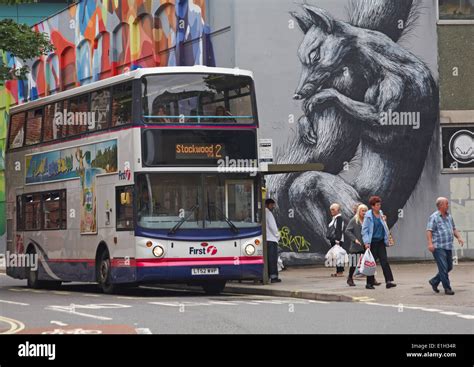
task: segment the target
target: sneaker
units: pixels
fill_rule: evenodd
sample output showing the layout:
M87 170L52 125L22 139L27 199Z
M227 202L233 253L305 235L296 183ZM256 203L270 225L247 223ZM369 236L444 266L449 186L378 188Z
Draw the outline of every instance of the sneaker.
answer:
M445 289L445 294L448 295L453 295L456 293L451 289Z
M391 288L396 287L396 284L391 282L389 282L386 284L386 288L388 289Z
M435 293L439 293L440 292L437 285L434 285L431 280L429 280L429 284L430 284L432 288Z

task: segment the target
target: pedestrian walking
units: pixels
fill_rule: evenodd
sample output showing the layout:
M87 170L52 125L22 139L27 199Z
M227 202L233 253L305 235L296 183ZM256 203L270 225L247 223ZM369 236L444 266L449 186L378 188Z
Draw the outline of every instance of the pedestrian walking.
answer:
M276 222L272 212L276 205L275 201L272 199L265 199L266 223L267 251L268 256L267 260L268 266L268 273L271 283L282 282L278 275L278 243L280 239L280 236Z
M460 234L456 228L452 217L448 211L449 207L449 202L447 198L443 197L439 197L436 201L437 210L429 217L427 228L428 249L433 255L438 268L438 272L429 282L434 292L439 293L438 286L441 282L447 295L454 295L455 293L451 287L448 273L453 269L453 262L452 258L453 244L454 237L456 237L460 245L463 246L464 242Z
M334 202L330 207L330 211L332 218L331 222L328 225L328 238L332 247L336 245L343 247L344 245L344 222L342 216L340 212L340 205ZM336 266L336 273L331 274L332 277L342 277L344 272L344 266Z
M349 261L350 267L347 282L348 286L356 286L353 280L353 276L360 256L364 255L365 249L361 233L362 229L362 225L365 215L368 210L367 206L363 204L359 204L358 208L356 209L354 217L352 217L347 226L345 233L346 239L350 241L349 254Z
M379 259L383 272L386 284L386 288L392 288L397 286L393 281L393 275L388 261L386 247L390 245L389 237L390 233L385 220L385 217L381 209L382 199L376 195L369 198L369 204L371 208L365 215L362 227L362 236L365 248L370 250L375 260ZM366 286L367 289L374 289L375 281L375 276L368 276Z

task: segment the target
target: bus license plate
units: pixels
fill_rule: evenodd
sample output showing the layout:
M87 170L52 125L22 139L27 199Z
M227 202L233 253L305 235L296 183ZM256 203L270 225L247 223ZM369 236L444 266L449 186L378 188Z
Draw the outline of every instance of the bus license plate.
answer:
M219 269L217 268L192 268L192 275L218 275L219 273Z

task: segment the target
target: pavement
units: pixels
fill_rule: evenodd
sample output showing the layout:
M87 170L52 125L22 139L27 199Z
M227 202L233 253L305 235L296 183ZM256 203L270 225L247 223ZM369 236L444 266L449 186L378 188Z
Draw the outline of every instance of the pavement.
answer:
M230 282L224 291L228 293L248 294L299 298L333 302L337 301L350 302L363 302L374 301L384 303L458 306L474 307L474 261L459 262L450 273L451 287L457 293L453 296L446 296L441 285L439 294L434 293L427 281L437 273L436 263L429 261L422 262L391 264L392 270L397 288L386 289L382 272L379 265L376 279L383 284L372 290L365 289L365 277L355 278L356 287L350 287L346 284L348 268L345 269L345 277L335 278L330 276L334 269L318 266L290 268L280 272L281 283L275 283L267 285L251 282Z

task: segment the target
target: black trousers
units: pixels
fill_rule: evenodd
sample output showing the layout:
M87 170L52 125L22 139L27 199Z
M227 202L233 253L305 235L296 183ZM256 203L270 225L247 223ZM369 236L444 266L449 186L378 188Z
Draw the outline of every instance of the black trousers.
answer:
M277 267L278 259L278 243L276 242L267 241L268 259L268 275L270 279L274 279L278 278L278 265Z
M344 266L336 266L336 273L343 273L344 271ZM344 248L344 242L340 241L339 245ZM336 243L332 241L331 243L331 247L335 246L336 244Z
M386 283L394 281L393 276L388 260L387 256L386 247L383 240L381 241L371 243L370 249L375 261L379 260L381 265ZM367 276L367 284L373 285L375 277L373 276Z
M349 271L348 278L352 279L355 271L358 264L358 260L363 256L364 252L359 252L355 253L349 253L349 261L350 267Z

